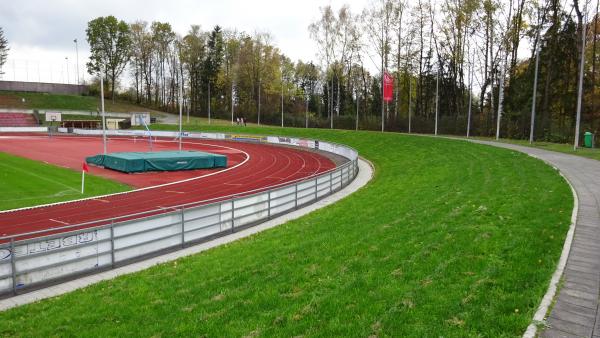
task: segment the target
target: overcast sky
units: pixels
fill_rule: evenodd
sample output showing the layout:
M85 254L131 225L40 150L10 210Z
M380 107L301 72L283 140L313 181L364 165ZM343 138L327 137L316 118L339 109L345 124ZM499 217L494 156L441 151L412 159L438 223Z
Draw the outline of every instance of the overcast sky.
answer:
M319 17L319 7L330 4L336 9L345 3L349 4L353 12L360 12L369 0L305 0L301 1L267 0L246 1L242 0L147 0L143 1L117 0L88 1L82 0L0 0L0 26L3 28L10 47L8 60L3 69L5 74L2 78L6 80L67 82L67 69L69 82L73 84L76 80L76 57L74 39L78 39L80 76L83 76L85 64L89 55L89 49L85 37L87 22L99 16L113 15L127 22L132 22L137 20L169 22L177 33L184 35L192 24L200 25L203 30L209 30L217 24L226 28L233 28L250 33L257 31L266 31L271 33L274 38L273 43L294 60L316 60L314 44L310 38L307 26ZM86 79L90 76L85 74Z

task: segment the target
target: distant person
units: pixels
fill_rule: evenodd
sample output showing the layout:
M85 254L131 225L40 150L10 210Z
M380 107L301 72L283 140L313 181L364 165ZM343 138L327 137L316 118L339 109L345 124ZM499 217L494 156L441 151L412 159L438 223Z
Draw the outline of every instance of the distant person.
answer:
M239 127L240 123L240 119L238 116L236 119L236 125L238 125Z
M246 126L246 122L248 121L244 118L242 118L243 124L245 128Z

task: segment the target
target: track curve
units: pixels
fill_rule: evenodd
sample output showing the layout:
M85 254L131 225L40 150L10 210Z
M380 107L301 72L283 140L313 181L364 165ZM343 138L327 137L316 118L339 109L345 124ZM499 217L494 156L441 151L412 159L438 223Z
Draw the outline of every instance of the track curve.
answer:
M245 143L229 141L203 140L186 140L184 146L185 150L198 150L224 154L228 157L228 169L218 171L200 170L191 171L136 174L124 174L101 168L92 168L92 173L126 183L142 189L130 192L36 208L0 213L0 236L16 235L34 231L55 229L66 226L159 209L167 210L173 206L200 201L213 200L250 191L262 189L311 176L334 168L335 164L325 156L315 153L297 149L257 143ZM102 146L101 138L69 136L48 141L47 137L22 136L4 136L0 146L0 151L78 170L84 158L101 152ZM148 144L143 141L126 138L111 138L109 151L137 151L141 148L147 150ZM159 139L154 145L154 150L170 150L177 149L177 143L170 139ZM56 155L60 148L60 156Z

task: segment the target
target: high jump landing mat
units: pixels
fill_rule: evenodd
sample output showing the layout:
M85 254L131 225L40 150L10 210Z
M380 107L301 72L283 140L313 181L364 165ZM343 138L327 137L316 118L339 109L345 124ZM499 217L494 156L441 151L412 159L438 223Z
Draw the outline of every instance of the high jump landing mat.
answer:
M106 155L97 155L85 158L87 163L127 173L154 171L172 171L215 168L222 168L227 166L227 156L196 151L162 151L160 152L124 152L110 153Z

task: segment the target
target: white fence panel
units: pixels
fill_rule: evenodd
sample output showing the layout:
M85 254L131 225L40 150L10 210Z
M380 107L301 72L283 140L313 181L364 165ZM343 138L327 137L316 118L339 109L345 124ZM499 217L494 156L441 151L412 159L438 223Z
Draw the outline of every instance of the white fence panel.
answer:
M316 198L315 190L316 188L316 183L317 181L318 180L314 179L307 182L305 182L298 184L298 191L297 195L298 201L298 205L302 205L310 202L315 200Z
M265 219L269 216L269 193L262 193L257 195L240 198L235 200L234 205L235 211L234 215L236 220L236 227L259 221Z
M184 228L185 234L185 242L193 241L219 233L226 230L221 220L221 213L220 204L204 206L191 209L186 209L184 218L185 222Z
M277 214L293 209L295 206L295 186L291 186L278 189L271 192L271 215Z
M9 258L8 260L0 261L0 277L0 289L0 293L11 290L12 288L12 268L11 263Z
M335 172L330 175L326 175L322 177L318 177L317 180L317 198L320 198L330 193L331 189L330 188L330 181L331 175L335 175Z
M121 224L115 224L114 231L115 262L129 259L174 246L181 243L181 236L175 236L181 233L181 212L175 212L166 215L156 216L137 221L133 221Z
M168 214L158 215L132 221L128 221L114 225L114 237L123 237L133 233L137 233L154 229L162 227L168 225L176 223L181 222L181 213L177 211Z

